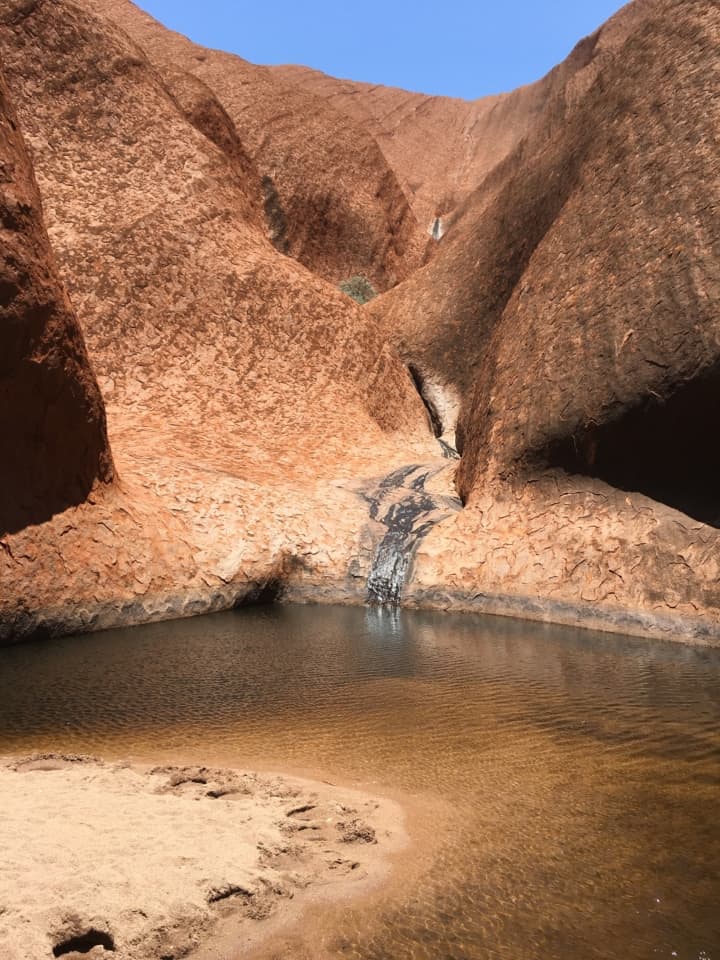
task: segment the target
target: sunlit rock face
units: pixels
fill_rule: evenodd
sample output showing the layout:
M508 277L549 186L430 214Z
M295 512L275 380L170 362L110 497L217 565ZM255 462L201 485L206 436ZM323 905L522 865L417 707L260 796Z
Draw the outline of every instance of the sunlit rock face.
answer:
M262 179L269 233L277 248L335 284L355 275L367 276L378 290L385 290L407 277L421 263L428 242L392 167L373 135L322 98L268 68L249 63L236 56L203 48L170 31L127 0L81 0L87 10L122 28L143 50L174 91L182 87L182 102L189 103L188 82L202 83L212 94L238 133L244 149ZM208 122L207 107L197 92L193 96L192 114Z
M3 452L0 473L0 536L49 519L52 515L84 501L94 486L111 481L113 470L106 434L104 409L76 318L60 279L43 222L40 197L4 79L0 71L0 446Z
M483 180L521 141L558 83L554 72L540 82L503 95L484 97L475 101L410 92L400 89L336 79L306 67L281 66L271 68L274 75L311 93L373 136L393 169L423 229L437 240L441 238L467 198ZM435 253L432 244L427 250L428 255Z
M411 376L369 315L333 285L277 251L267 234L258 175L224 110L191 79L180 92L121 29L76 3L53 0L37 4L18 4L0 21L0 48L33 158L59 267L74 301L105 402L111 439L121 481L111 499L95 505L86 500L78 516L64 515L45 527L21 524L8 548L31 559L8 567L2 599L6 620L22 596L25 620L4 630L9 638L40 625L56 631L202 612L262 594L266 586L293 578L300 594L365 596L367 586L347 577L368 508L355 489L359 478L379 476L405 462L440 454ZM201 117L193 105L198 96L207 104ZM62 444L76 442L61 430Z
M119 480L98 497L92 486L112 476L100 403L71 313L51 313L52 351L19 340L17 357L64 357L23 368L7 410L32 409L33 377L61 370L69 387L49 418L39 407L29 421L5 414L15 456L4 476L6 521L0 639L16 639L39 628L58 631L198 613L261 597L452 606L713 642L720 638L717 458L707 433L719 398L717 162L719 9L698 0L635 0L537 85L475 104L348 84L298 68L268 69L201 48L166 30L126 0L11 0L0 14L0 53L34 163L51 243L101 387ZM352 279L381 294L361 308L338 288ZM6 126L2 148L11 156L18 132ZM39 471L39 456L58 467ZM453 483L455 448L462 457Z
M601 136L602 124L612 118L600 87L608 76L607 102L622 100L624 84L619 64L624 43L654 15L656 0L635 0L594 34L579 43L567 59L540 81L501 98L464 105L465 118L456 136L475 159L456 166L448 156L435 182L448 183L462 173L462 179L451 189L453 200L445 205L439 195L425 200L423 222L433 224L439 215L443 237L431 245L431 263L369 308L384 320L387 332L406 359L424 374L451 385L466 397L472 395L489 336L522 277L535 250L558 217L566 198L575 191L592 188L589 166L582 184L573 179L577 166L583 164L582 146ZM418 111L423 120L409 121L394 137L409 138L414 121L425 126L435 117L433 137L443 155L454 134L441 129L442 101L433 98ZM419 143L403 155L425 164ZM580 110L591 125L580 131ZM594 106L582 107L594 89ZM449 101L448 110L458 110L457 101Z

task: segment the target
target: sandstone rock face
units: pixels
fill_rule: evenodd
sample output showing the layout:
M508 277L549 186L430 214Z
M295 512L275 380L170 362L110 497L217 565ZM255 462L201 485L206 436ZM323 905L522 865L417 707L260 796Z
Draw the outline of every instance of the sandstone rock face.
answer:
M86 8L118 25L143 48L152 63L166 73L189 75L209 87L232 122L261 177L264 204L270 235L278 250L293 257L317 273L336 283L355 275L366 276L382 291L403 279L421 262L428 238L419 226L396 176L372 135L331 107L325 100L295 84L289 85L267 68L255 66L233 55L202 48L163 27L128 0L85 0Z
M113 467L107 441L104 409L78 324L56 268L43 222L40 197L3 77L0 71L0 443L3 452L0 476L0 536L49 519L53 514L84 501L95 485L112 480Z
M419 369L423 376L454 400L453 409L473 391L479 365L486 354L486 339L520 280L534 250L551 226L572 190L583 187L572 179L581 162L582 137L589 144L609 115L595 116L594 110L605 110L600 92L594 108L588 106L584 115L590 126L573 144L568 126L580 127L579 112L591 88L604 84L604 71L621 56L622 43L652 14L653 0L635 0L595 34L580 42L567 60L538 83L498 102L489 117L508 109L515 119L507 124L514 136L498 142L490 126L479 136L477 178L469 178L458 195L458 205L445 221L444 233L430 264L415 273L409 280L370 308L385 321L386 329L407 360ZM622 87L622 77L615 76L614 85Z
M0 54L35 167L49 236L102 392L119 480L98 492L92 485L112 478L101 403L39 219L39 202L16 127L0 126L5 181L3 299L9 347L0 359L0 388L9 391L0 421L15 459L1 477L6 532L0 557L0 639L198 613L262 597L363 602L371 592L403 603L495 612L703 642L720 641L718 456L708 434L720 389L718 168L720 11L707 0L635 0L543 80L514 94L470 104L347 83L297 68L267 69L196 46L164 29L126 0L8 0L0 16ZM362 309L336 288L339 281L362 275L384 292Z
M599 59L618 47L634 25L642 21L649 0L637 0L593 36L580 41L567 59L538 82L505 94L485 97L472 101L413 93L400 89L340 80L301 66L272 67L273 74L322 98L334 109L361 125L376 139L406 193L422 227L430 234L437 217L439 230L444 235L465 209L466 201L499 166L538 125L546 122L549 106L564 111L582 97L595 75Z
M408 374L384 352L381 339L347 298L288 259L280 257L255 227L254 212L235 164L185 118L154 68L121 31L74 4L53 0L39 4L19 22L4 29L4 53L47 204L48 221L62 267L81 314L90 349L111 410L118 403L144 417L152 409L168 422L187 419L190 405L198 405L191 429L206 432L204 421L225 417L228 430L258 431L263 421L297 429L325 415L329 443L345 431L362 432L342 411L352 402L369 423L375 415L389 429L411 423L419 408ZM392 383L392 372L402 375L399 384Z
M720 247L718 134L720 66L713 53L720 38L720 12L714 3L657 1L643 6L620 45L604 53L584 94L563 112L563 126L551 136L552 122L527 145L475 232L473 251L458 264L461 275L473 256L486 292L476 306L477 354L459 382L466 402L461 418L462 459L458 475L459 490L469 505L454 525L428 537L425 578L454 583L480 606L585 622L616 618L640 630L673 632L672 615L682 612L700 637L713 632L719 606L717 456L705 433L717 407L720 336ZM451 350L425 353L445 373ZM457 335L462 343L473 334L468 313ZM460 563L453 558L459 540L468 546Z
M540 195L533 200L519 194L520 208L506 211L508 218L538 227L520 277L493 326L464 417L465 449L460 474L460 488L467 497L481 475L516 468L521 461L551 462L592 472L614 459L643 458L655 445L660 447L652 462L634 472L664 472L666 481L677 466L664 461L690 458L687 481L703 484L714 464L697 421L714 407L715 370L720 360L720 159L713 145L720 127L720 103L714 94L720 83L720 63L711 55L720 34L720 12L715 4L658 2L639 30L633 32L566 120L563 135L539 157L533 157Z
M61 270L73 296L104 397L121 486L100 506L87 505L60 527L20 529L10 548L28 561L8 566L6 604L17 612L5 614L8 637L35 626L34 613L52 629L79 628L193 612L229 605L294 571L322 594L325 582L342 584L368 510L354 489L360 478L377 476L412 457L437 455L425 411L408 372L382 338L375 322L339 290L273 248L257 212L257 177L233 137L233 125L193 80L179 92L119 27L66 0L47 0L37 4L17 4L0 25L0 43L46 205L47 220ZM210 105L199 122L192 104L197 90ZM364 597L365 584L346 588Z
M429 235L436 217L446 224L452 220L457 208L485 177L518 143L545 102L547 84L543 82L505 95L486 97L474 102L445 97L429 96L397 89L337 79L304 67L285 66L272 68L273 74L289 84L296 85L324 100L328 105L366 130L376 139L409 199L422 229Z

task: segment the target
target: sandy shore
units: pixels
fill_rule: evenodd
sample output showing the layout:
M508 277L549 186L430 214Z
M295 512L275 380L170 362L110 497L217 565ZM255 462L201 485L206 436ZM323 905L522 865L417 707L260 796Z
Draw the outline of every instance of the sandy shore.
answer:
M303 901L352 896L373 889L389 871L388 856L405 843L401 809L391 801L298 778L197 767L143 768L78 757L47 755L0 760L0 847L0 956L5 960L46 960L53 957L112 957L118 960L175 960L196 953L213 956L213 942L222 943L222 957L238 955L277 930L279 922L300 916Z

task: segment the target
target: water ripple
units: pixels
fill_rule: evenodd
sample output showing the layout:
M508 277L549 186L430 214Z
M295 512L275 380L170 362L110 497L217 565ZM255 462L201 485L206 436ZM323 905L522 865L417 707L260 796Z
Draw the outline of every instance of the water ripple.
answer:
M115 756L172 757L295 768L446 803L446 817L416 824L416 845L434 850L413 888L395 890L380 910L347 909L336 915L329 955L416 960L458 958L591 958L720 960L718 788L720 784L720 653L491 618L344 608L263 608L0 651L0 752L35 749L72 750Z

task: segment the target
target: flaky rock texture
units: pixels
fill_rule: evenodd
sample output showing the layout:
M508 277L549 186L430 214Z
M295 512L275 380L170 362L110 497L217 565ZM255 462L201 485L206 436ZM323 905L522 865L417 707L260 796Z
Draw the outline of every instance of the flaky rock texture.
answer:
M377 140L407 195L421 225L431 234L436 217L440 233L445 232L462 212L466 201L499 165L508 157L538 124L546 120L549 103L554 100L568 107L582 96L595 72L586 69L601 51L615 48L643 15L648 0L637 0L603 28L601 40L598 34L580 41L567 59L538 82L506 94L484 97L475 101L413 93L404 90L337 79L305 67L287 66L272 68L275 75L323 98L331 107L361 125Z
M452 220L457 208L487 175L519 142L546 101L548 80L505 95L486 97L474 102L448 97L428 96L399 89L340 80L304 67L273 67L273 74L286 82L295 84L321 98L332 108L355 122L375 138L396 174L423 229L431 235L435 219L440 217L442 230Z
M672 614L682 612L700 636L716 631L720 502L716 486L718 458L706 432L718 400L720 269L718 60L713 54L720 39L720 11L714 3L660 1L626 8L613 25L612 39L626 39L603 47L603 32L595 40L600 55L586 92L562 113L562 128L553 119L523 147L494 202L461 234L472 247L459 266L462 270L472 258L486 290L456 332L459 343L477 339L476 355L457 384L463 396L459 490L469 506L454 524L429 536L421 576L443 584L449 579L482 607L601 623L614 617L637 629L673 631ZM441 336L424 356L446 373L451 350ZM458 563L458 541L466 546Z
M0 53L35 165L49 236L97 373L120 479L98 495L92 483L112 477L99 404L76 330L61 333L66 382L87 413L43 422L48 440L11 415L18 461L3 473L5 510L16 511L0 556L0 638L192 614L260 597L361 601L367 598L481 610L706 642L720 641L718 459L708 429L720 389L718 167L720 10L708 0L634 0L540 82L511 94L469 103L340 81L300 68L265 68L195 45L164 28L126 0L7 0L0 12ZM12 311L27 326L44 281L32 276ZM351 279L382 293L361 309L336 286ZM18 398L36 394L29 376L54 377L50 354L17 381ZM40 512L22 514L21 494L44 477L64 488L61 498L41 485L33 494ZM52 257L46 242L32 260L51 277ZM464 510L452 489L454 442L462 455L456 479ZM15 150L16 132L3 139L3 159ZM13 397L9 411L32 403Z
M0 446L3 455L0 473L0 536L43 521L70 506L82 503L96 484L111 481L113 469L107 441L104 409L77 321L57 271L43 223L40 197L3 76L0 70Z
M485 354L487 337L519 282L534 250L555 221L568 195L584 186L574 178L583 160L580 151L591 145L601 124L610 117L600 92L595 109L605 114L602 118L588 107L583 114L590 127L580 131L580 112L591 88L602 87L604 70L617 61L626 38L652 15L654 0L635 0L593 35L580 42L567 60L534 86L518 91L516 136L499 151L487 146L477 154L482 163L472 191L464 190L432 262L371 308L385 320L386 328L404 356L454 398L454 416L460 399L473 390L479 365ZM616 70L614 94L622 99L622 63ZM496 142L489 131L479 142L484 145ZM568 128L579 131L574 140Z
M545 184L535 197L516 193L505 212L515 221L538 227L519 280L492 330L464 418L465 448L459 483L465 495L494 462L504 469L526 458L553 456L552 445L568 440L590 470L600 455L601 428L644 406L645 422L691 381L710 377L720 358L720 213L720 165L716 137L720 124L720 64L712 54L720 35L720 12L714 3L661 3L607 63L579 105L566 118L563 134L534 161L536 185ZM693 413L703 415L713 400L697 396Z
M236 129L261 178L263 204L271 238L278 249L335 283L359 274L368 277L378 289L387 289L406 277L420 264L428 238L419 226L395 174L373 136L317 96L298 85L286 83L272 71L223 52L205 49L170 31L127 0L84 0L85 6L123 28L146 52L174 91L192 78L209 88ZM206 111L196 98L194 112L197 117Z
M122 483L98 509L63 514L47 528L25 526L8 545L3 632L10 639L45 623L48 629L83 628L207 610L231 604L284 577L291 568L315 583L314 571L324 567L331 583L343 583L368 511L354 489L363 476L374 477L412 457L438 453L410 375L378 333L377 326L345 295L274 249L258 222L252 195L253 173L243 179L241 157L229 155L194 124L147 57L119 28L72 2L48 0L35 4L16 4L1 20L0 41L45 200L48 225L63 273L75 302L106 403L112 443Z

